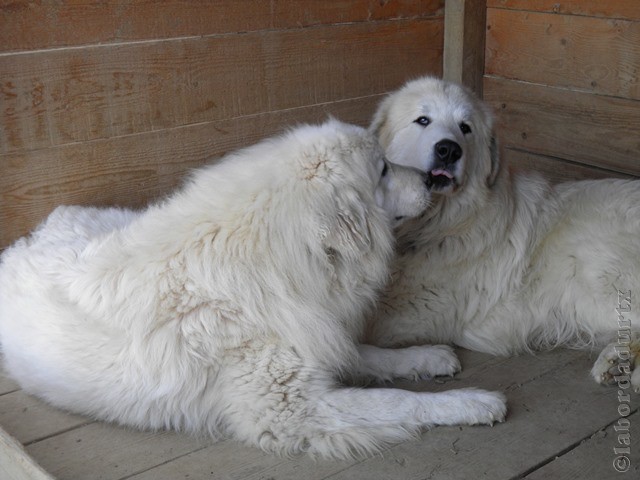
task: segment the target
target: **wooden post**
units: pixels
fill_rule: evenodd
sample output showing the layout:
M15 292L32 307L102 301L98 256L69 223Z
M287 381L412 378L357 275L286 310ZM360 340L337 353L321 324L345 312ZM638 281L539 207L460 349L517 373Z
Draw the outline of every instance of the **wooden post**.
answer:
M486 26L486 0L445 0L445 17L443 67L443 77L447 80L454 81L465 85L473 90L478 96L482 97L482 91L484 67L484 57Z

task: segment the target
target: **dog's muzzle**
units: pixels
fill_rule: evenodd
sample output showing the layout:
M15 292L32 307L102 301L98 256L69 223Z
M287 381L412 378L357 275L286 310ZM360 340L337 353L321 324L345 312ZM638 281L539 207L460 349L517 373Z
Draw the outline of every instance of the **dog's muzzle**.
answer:
M435 161L433 167L428 173L427 185L430 189L441 192L448 191L452 191L457 187L457 182L455 173L456 165L462 156L463 152L461 147L457 142L446 139L438 142L434 145L434 157Z

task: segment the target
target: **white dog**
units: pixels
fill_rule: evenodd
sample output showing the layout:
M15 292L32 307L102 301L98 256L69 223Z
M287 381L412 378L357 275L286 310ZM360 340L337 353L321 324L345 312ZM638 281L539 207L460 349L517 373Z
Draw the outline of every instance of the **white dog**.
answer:
M196 171L188 185L165 202L142 211L72 207L58 207L31 237L20 240L4 254L0 268L0 334L7 370L25 389L60 407L101 419L142 428L168 428L226 434L269 451L285 454L303 452L336 458L374 451L384 444L407 438L423 427L436 424L488 424L504 419L505 405L502 394L469 389L438 393L416 393L391 389L363 389L341 386L338 378L369 376L379 378L453 374L460 366L450 347L424 347L389 351L356 343L361 336L365 314L388 277L388 263L393 251L392 220L399 217L412 217L422 212L430 199L423 172L388 165L374 137L358 127L331 121L319 127L306 126L230 155L214 165Z
M612 342L601 354L591 372L597 382L625 381L640 391L640 367L640 347L636 332L640 331L640 305L633 304L640 294L640 181L610 180L570 182L554 186L535 174L513 174L501 166L493 134L493 120L488 107L462 87L433 78L423 78L411 82L382 101L370 128L378 137L392 163L418 168L428 174L433 194L432 205L426 214L399 227L399 255L393 282L384 295L369 336L370 342L383 346L402 346L426 342L451 343L487 353L506 354L559 345L584 346Z

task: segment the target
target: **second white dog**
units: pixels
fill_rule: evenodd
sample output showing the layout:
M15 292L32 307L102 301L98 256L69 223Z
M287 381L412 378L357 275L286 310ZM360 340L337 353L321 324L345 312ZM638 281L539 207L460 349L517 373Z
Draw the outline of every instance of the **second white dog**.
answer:
M429 175L434 201L426 214L400 227L400 254L392 284L383 297L369 340L378 345L400 346L430 342L455 344L487 353L507 354L559 345L586 346L611 342L603 351L592 370L595 381L609 383L622 376L640 391L640 314L640 198L640 181L608 180L569 182L554 186L538 175L527 173L512 174L501 164L493 133L493 121L489 108L464 88L431 77L413 81L384 100L371 124L392 162L421 169Z

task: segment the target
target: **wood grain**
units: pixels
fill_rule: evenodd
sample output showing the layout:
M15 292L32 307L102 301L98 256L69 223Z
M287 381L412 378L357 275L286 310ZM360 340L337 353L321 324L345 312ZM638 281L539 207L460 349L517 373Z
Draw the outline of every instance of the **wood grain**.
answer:
M495 110L499 121L498 132L503 145L539 154L561 158L630 175L640 175L640 141L638 135L640 123L640 112L638 101L621 99L491 77L485 77L484 88L484 98Z
M528 0L487 0L487 6L490 8L500 8L544 12L560 14L570 14L588 16L602 17L610 19L618 18L619 19L640 20L640 3L636 0L617 0L613 1L593 0L538 0L534 1Z
M367 125L382 95L367 97L245 117L216 121L122 137L70 144L26 153L8 154L0 157L2 172L0 182L0 248L5 247L18 237L30 231L58 204L73 204L118 205L128 207L139 207L165 194L178 186L187 171L227 152L256 142L263 138L282 131L285 127L304 122L319 122L331 115L348 122Z
M3 106L1 112L0 153L21 152L65 144L131 134L328 102L381 93L397 87L408 78L429 72L440 75L442 52L442 22L434 19L330 26L282 31L273 31L224 36L34 52L29 54L0 56L0 84Z
M628 430L615 431L618 426L617 421L586 439L571 451L556 457L550 462L523 478L525 480L582 480L586 479L615 480L637 477L640 472L637 457L637 440L640 436L640 412L636 411L627 417L630 424ZM625 472L617 472L613 467L613 461L616 456L613 449L627 446L618 442L618 434L629 434L632 442L630 458L631 462L629 470ZM608 461L603 460L603 452L607 452L609 456Z
M156 465L167 462L193 451L203 448L213 442L210 438L189 437L172 432L144 432L128 430L102 423L95 423L85 427L69 431L27 446L27 452L36 459L41 466L55 477L61 479L97 479L106 480L123 478Z
M337 2L325 2L290 0L265 1L261 0L222 0L214 1L154 0L124 2L116 0L93 2L34 2L27 0L14 0L10 2L0 2L0 51L11 51L41 49L56 47L135 41L276 29L283 29L335 23L369 22L375 20L442 16L444 0L394 0L381 2L373 0L348 0Z
M605 20L596 18L494 9L489 9L487 15L486 61L485 74L527 81L535 83L573 88L595 93L640 100L640 22L617 20Z

